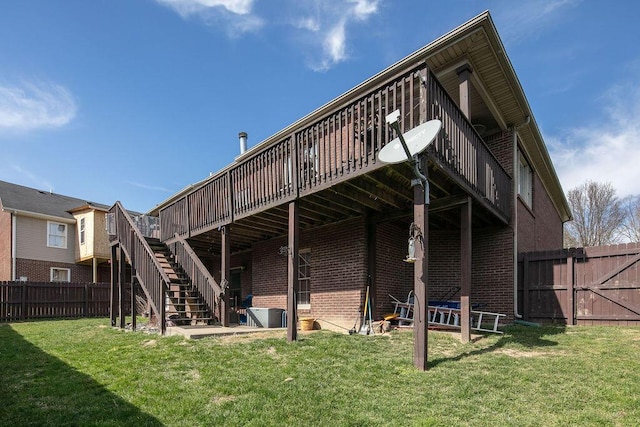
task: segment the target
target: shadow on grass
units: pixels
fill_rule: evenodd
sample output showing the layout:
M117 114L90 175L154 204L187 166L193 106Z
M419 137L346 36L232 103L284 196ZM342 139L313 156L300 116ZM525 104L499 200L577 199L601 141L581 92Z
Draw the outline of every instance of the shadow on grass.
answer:
M433 368L444 362L456 361L469 357L494 352L499 349L510 346L521 347L531 350L538 348L548 347L557 345L557 342L548 338L552 336L562 334L566 331L566 327L562 326L543 326L539 327L517 326L508 326L503 329L504 334L493 344L489 346L454 356L437 359L428 362L428 368ZM485 337L481 337L471 341L478 342Z
M108 390L89 376L80 372L58 359L44 352L26 340L9 325L0 325L0 364L2 368L3 390L3 398L0 407L0 424L18 426L16 425L60 426L67 425L118 426L123 425L162 426L163 424L151 415L145 413Z

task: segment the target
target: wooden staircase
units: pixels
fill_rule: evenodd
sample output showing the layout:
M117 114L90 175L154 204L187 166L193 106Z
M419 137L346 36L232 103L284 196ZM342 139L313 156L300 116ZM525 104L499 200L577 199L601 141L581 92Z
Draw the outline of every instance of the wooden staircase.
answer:
M158 263L163 271L171 281L165 291L165 317L167 321L167 326L194 325L206 325L211 324L217 321L212 311L196 288L192 284L191 280L178 263L175 262L174 257L169 248L158 239L145 237L145 239L153 252Z

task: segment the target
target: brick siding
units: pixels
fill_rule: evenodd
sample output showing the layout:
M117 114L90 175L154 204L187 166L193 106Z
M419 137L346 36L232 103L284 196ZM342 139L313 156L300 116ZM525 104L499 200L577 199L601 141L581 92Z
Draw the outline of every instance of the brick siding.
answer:
M490 136L485 139L486 145L493 154L509 176L513 178L513 131L507 130Z
M303 317L310 316L338 324L344 327L352 326L357 317L367 280L367 258L365 225L363 218L303 231L300 233L299 249L311 249L311 310L298 310L298 316ZM287 244L286 238L278 238L254 244L252 253L253 257L253 270L252 283L254 296L253 305L259 307L287 308L287 257L279 254L279 248Z
M531 210L520 200L518 200L518 253L561 249L563 244L562 230L563 228L562 222L551 200L538 176L534 172L533 201L533 209Z
M380 316L393 311L394 306L389 294L401 301L405 301L409 292L413 289L413 265L403 261L408 253L409 225L397 223L381 223L376 226L375 285L376 292L374 297L375 315Z
M53 267L60 268L66 268L70 269L70 278L71 282L80 283L88 283L92 282L93 274L92 266L84 265L59 263L39 260L17 259L16 264L16 278L18 279L22 276L27 277L30 282L49 282L51 277L50 269ZM99 282L109 282L110 278L110 272L108 268L100 268L98 276Z

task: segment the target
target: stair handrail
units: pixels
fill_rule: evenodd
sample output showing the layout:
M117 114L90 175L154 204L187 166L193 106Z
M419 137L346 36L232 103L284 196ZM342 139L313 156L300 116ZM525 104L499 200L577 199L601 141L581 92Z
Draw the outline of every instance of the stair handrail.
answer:
M189 277L192 283L201 295L209 307L210 310L214 311L216 307L216 302L224 293L222 287L218 284L187 241L177 233L175 233L175 245L170 245L169 247L175 257L177 263L185 272Z
M157 314L161 333L164 334L166 330L165 307L165 290L169 288L171 281L160 265L153 251L129 214L118 200L110 210L116 216L116 234L118 242L135 270L135 274L151 305L152 310Z

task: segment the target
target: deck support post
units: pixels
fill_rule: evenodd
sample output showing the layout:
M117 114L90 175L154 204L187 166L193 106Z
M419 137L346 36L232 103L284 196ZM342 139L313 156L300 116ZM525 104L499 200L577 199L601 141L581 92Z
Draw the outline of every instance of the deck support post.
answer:
M421 371L427 370L428 358L428 266L427 253L428 255L428 206L429 198L428 181L422 182L416 179L413 186L414 194L414 223L418 228L422 238L415 243L414 286L414 366ZM426 167L425 170L425 179L426 177Z
M120 318L119 325L121 329L124 329L126 325L126 320L125 289L124 285L126 276L126 270L125 253L124 248L120 245L120 251L119 273L118 277L119 299L119 314Z
M471 328L470 309L471 278L472 256L472 229L471 225L472 215L472 208L471 199L468 195L466 203L461 206L461 227L460 238L461 244L460 251L461 273L461 294L460 299L461 319L461 342L466 343L471 341L470 332Z
M110 294L110 322L112 327L116 326L117 298L117 281L119 269L118 252L118 245L111 245L111 278L110 285L111 283Z
M299 209L298 202L295 200L289 203L288 240L287 252L288 260L288 276L287 299L287 339L289 343L297 340L297 304L298 280L298 272L299 260L298 256L299 248Z
M455 70L459 78L459 94L460 104L459 106L466 118L470 120L470 76L472 72L472 68L469 64L465 64Z
M230 274L230 231L228 226L223 226L221 230L221 253L222 251L221 260L221 286L223 293L221 300L220 314L221 318L220 320L223 327L228 327L230 323L230 315L229 311L230 305L229 284Z
M130 297L130 301L131 305L130 309L132 318L131 323L132 330L135 331L137 326L136 319L137 315L136 296L135 290L136 264L135 245L132 245L131 250L131 258ZM131 230L131 242L135 242L135 234L134 230Z

